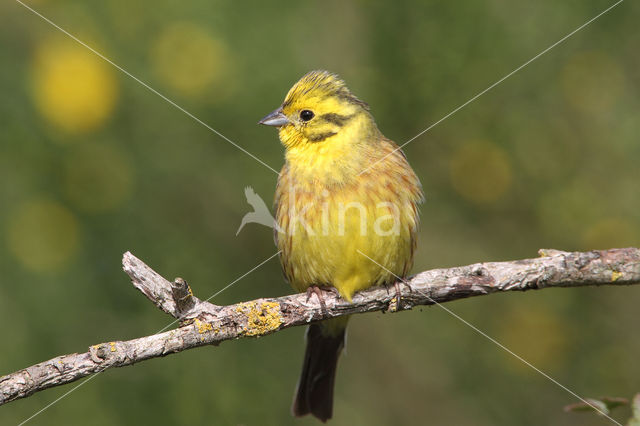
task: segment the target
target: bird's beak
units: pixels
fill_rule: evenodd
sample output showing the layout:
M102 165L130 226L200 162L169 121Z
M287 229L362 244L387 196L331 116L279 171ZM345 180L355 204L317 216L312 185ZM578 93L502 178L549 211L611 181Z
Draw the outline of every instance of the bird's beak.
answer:
M265 125L279 127L290 123L289 119L284 114L281 107L268 114L257 123Z

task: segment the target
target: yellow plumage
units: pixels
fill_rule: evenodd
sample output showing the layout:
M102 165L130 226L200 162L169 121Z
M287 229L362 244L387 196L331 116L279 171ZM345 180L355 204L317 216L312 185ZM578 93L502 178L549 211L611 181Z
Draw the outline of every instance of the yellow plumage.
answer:
M411 267L418 226L417 205L422 199L420 183L403 154L392 141L385 138L378 129L367 105L352 94L340 78L325 71L312 71L299 80L288 93L282 106L264 119L260 123L278 126L280 138L286 149L286 162L279 176L275 197L277 225L276 240L285 277L296 291L304 291L311 286L334 286L343 298L350 301L355 292L377 285L396 282L394 275L405 277ZM313 400L314 386L314 365L309 345L294 411L298 415L310 412L324 421L331 416L331 403L327 409ZM319 329L318 338L333 339L333 350L339 352L344 334L345 319ZM327 372L316 366L317 374L335 374L335 370ZM376 264L366 256L388 269L390 273ZM330 377L330 394L333 388L333 377Z

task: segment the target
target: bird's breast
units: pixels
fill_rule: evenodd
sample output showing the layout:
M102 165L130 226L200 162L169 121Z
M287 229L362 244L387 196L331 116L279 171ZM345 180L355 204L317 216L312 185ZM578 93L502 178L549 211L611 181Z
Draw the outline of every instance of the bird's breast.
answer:
M377 176L373 183L370 176L356 177L352 182L330 185L318 180L303 181L283 174L278 186L276 220L279 226L277 241L281 253L282 265L286 276L295 289L302 291L310 285L334 285L344 297L350 298L354 292L383 281L390 281L390 274L370 259L380 263L394 274L403 275L411 261L414 237L417 220L415 205L400 186L401 182L391 183L387 177Z

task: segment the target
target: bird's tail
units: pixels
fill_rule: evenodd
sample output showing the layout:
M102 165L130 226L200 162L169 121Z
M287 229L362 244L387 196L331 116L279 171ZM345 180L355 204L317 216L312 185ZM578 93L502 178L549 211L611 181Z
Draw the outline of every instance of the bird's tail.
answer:
M306 348L301 376L298 384L292 409L293 415L297 417L311 414L320 420L325 422L332 417L334 384L338 359L345 344L345 338L347 317L342 317L317 324L310 324L306 336Z

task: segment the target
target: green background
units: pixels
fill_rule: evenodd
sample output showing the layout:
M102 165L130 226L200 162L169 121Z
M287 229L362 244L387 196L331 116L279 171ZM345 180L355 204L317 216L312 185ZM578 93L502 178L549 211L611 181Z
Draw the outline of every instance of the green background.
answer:
M197 297L206 298L275 253L271 229L250 223L235 237L242 216L249 211L243 188L249 185L270 204L277 175L102 60L14 1L0 6L0 375L61 354L86 351L90 344L153 334L171 321L133 288L120 267L121 254L128 249L169 279L180 275L190 282ZM188 2L70 1L39 0L28 4L277 170L284 159L275 131L255 123L280 104L287 90L303 73L320 68L341 74L356 95L368 102L383 134L401 144L614 3L605 1L516 1L282 2L193 0ZM427 193L414 271L488 261L535 257L537 249L587 250L640 245L640 60L639 3L626 1L408 145L405 150ZM609 422L592 414L566 414L561 408L575 398L436 306L393 315L372 314L352 319L346 353L339 363L333 424L536 425L603 425ZM315 424L314 419L292 420L288 411L301 363L304 330L296 327L262 339L241 340L194 350L103 373L30 421L33 425L242 424ZM450 309L582 396L630 396L640 390L639 288L603 287L496 295L450 303ZM224 304L290 293L275 258L212 300ZM73 388L73 383L0 407L0 424L17 424Z

